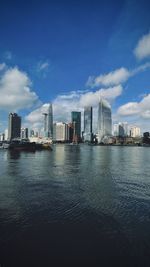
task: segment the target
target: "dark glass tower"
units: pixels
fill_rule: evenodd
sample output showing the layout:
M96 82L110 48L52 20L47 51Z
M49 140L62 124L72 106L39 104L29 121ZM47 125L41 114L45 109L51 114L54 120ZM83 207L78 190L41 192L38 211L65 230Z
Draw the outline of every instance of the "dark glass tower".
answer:
M92 140L92 107L85 107L84 110L84 141L91 142Z
M73 139L74 142L80 142L81 138L81 112L73 111L71 113L71 117L74 130Z
M50 103L49 106L48 110L47 123L48 133L48 137L52 139L53 137L53 112L52 103Z
M8 121L9 119L8 126L8 139L11 140L15 138L20 138L21 132L21 117L19 116L15 113L10 113L9 116Z

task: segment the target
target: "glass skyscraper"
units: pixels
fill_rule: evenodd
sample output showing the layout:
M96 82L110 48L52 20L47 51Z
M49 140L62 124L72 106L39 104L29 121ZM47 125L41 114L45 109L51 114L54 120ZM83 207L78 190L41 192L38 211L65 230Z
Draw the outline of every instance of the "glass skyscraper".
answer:
M71 117L74 130L73 138L74 140L72 141L76 142L79 142L81 139L81 112L73 111L71 113Z
M52 139L53 137L53 112L52 105L50 102L47 113L43 113L44 117L44 129L45 137L48 137Z
M49 104L48 113L48 120L47 124L48 130L48 137L52 139L53 137L53 114L52 103Z
M112 134L112 125L111 112L111 108L110 104L106 101L107 100L101 99L99 103L98 110L98 142L100 143L105 136L111 136Z
M21 117L19 116L15 113L10 113L9 115L8 130L8 140L11 140L15 138L20 138L21 132Z
M91 142L92 140L92 114L93 110L92 112L92 107L85 107L84 110L84 141Z

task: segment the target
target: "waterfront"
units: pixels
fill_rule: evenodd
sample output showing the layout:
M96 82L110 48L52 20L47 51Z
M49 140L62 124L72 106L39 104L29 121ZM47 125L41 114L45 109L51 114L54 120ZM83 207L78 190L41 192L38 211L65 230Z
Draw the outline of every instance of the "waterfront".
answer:
M0 151L0 249L1 255L0 264L5 267L14 266L63 266L107 266L150 266L150 231L149 227L150 221L150 174L150 149L142 147L122 147L77 145L55 145L52 152L48 151L38 151L34 153L22 152Z

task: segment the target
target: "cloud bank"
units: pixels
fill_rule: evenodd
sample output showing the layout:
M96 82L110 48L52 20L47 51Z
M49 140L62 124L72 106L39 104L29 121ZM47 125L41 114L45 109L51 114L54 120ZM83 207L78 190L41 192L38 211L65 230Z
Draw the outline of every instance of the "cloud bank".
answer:
M134 50L134 53L137 59L140 60L144 59L148 57L150 57L150 31L149 33L145 35L139 40L137 45Z
M146 119L150 119L150 94L149 94L145 96L144 96L142 100L139 102L129 102L119 107L118 112L117 110L118 115L123 116L129 116L138 115L138 117Z
M92 76L89 77L87 82L86 85L92 88L97 87L101 85L106 86L113 86L121 84L125 82L131 77L136 75L141 72L146 71L149 67L150 69L150 62L148 62L144 64L137 67L137 68L130 70L127 69L123 67L120 68L106 74L102 74L96 77Z
M34 93L31 89L31 82L28 76L25 72L20 71L17 67L13 67L15 68L7 68L4 72L0 77L0 109L13 112L13 111L17 111L21 109L26 109L31 107L38 101L38 97L35 92ZM6 67L5 63L4 63L0 65L2 71Z

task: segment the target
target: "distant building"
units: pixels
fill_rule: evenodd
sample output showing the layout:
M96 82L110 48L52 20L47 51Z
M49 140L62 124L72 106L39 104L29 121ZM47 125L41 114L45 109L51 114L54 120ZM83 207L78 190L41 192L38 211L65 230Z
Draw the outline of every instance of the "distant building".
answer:
M84 141L87 142L85 141L91 142L92 140L92 114L93 112L92 107L85 107L84 110L84 132L83 137L84 135Z
M11 113L9 114L8 129L8 140L11 140L15 138L20 138L21 130L21 117L19 116L15 113Z
M126 122L120 122L113 125L113 135L117 137L127 137L128 135L128 123Z
M106 100L102 99L101 99L99 103L98 110L98 142L100 143L105 136L111 136L112 134L112 126L111 111L111 107L109 103Z
M135 126L131 126L130 131L130 136L133 137L140 137L141 133L140 128Z
M0 133L0 141L4 141L5 139L5 134L4 133Z
M144 132L143 135L143 143L148 144L150 145L150 133L148 132Z
M34 130L30 130L30 137L34 137Z
M52 139L53 137L53 114L52 103L50 103L48 109L46 113L43 113L44 117L44 133L45 137L48 137Z
M73 131L74 133L73 123L68 123L69 139L69 142L73 142Z
M9 140L8 139L8 129L5 129L5 141Z
M59 123L54 123L53 128L53 140L59 142L65 142L69 141L69 129L67 124L62 122L57 122Z
M80 142L81 140L81 112L73 111L71 113L71 117L74 130L73 137L73 141L76 142Z
M28 139L29 135L28 137L28 128L21 128L21 138L24 139Z

